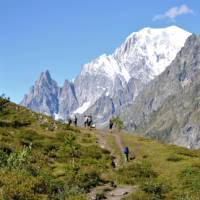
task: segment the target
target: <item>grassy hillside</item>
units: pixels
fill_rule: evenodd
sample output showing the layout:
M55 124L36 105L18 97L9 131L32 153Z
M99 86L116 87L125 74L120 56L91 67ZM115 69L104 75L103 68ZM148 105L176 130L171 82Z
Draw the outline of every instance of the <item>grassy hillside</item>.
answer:
M138 186L137 191L132 194L127 200L132 199L136 200L151 199L166 199L193 200L200 199L200 150L190 150L180 147L173 145L169 145L148 139L143 138L134 136L127 134L119 134L122 140L124 145L128 146L130 150L130 156L131 160L128 164L124 165L122 156L119 158L121 162L122 167L118 170L116 174L115 179L118 183L125 184L129 184ZM119 150L116 146L112 135L108 135L108 140L110 144L114 150L116 154L121 155Z
M105 182L107 182L100 177L109 172L111 160L109 153L99 148L96 144L96 139L93 133L87 131L83 131L60 124L48 117L31 112L24 108L11 103L6 103L0 114L0 165L1 169L0 178L0 199L74 199L85 199L83 194L89 191L89 189Z
M128 200L167 199L193 200L200 199L200 151L196 150L191 151L187 149L163 144L158 142L126 134L112 133L104 134L104 139L111 152L98 146L97 141L100 134L98 130L94 131L75 128L56 122L50 118L33 112L9 102L5 102L1 103L0 118L0 199L9 200L13 199L17 200L34 199L54 199L87 200L89 192L98 186L111 185L125 185L134 186L134 192L124 199ZM130 148L130 161L125 164L114 134L117 134L123 144ZM111 154L116 156L119 165L117 168L113 168ZM97 195L98 199L103 199L106 189Z

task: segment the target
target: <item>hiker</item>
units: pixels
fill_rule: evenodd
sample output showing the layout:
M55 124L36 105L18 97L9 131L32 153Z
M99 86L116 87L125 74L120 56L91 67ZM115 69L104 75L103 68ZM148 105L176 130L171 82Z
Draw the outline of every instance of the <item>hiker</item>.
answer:
M109 130L111 131L113 127L113 122L111 118L109 121Z
M84 118L84 127L87 127L88 125L88 116L85 115Z
M68 125L70 126L72 122L71 118L68 118Z
M125 156L125 161L128 162L129 158L129 151L128 147L124 147L123 152Z
M90 129L92 126L92 116L90 116L92 115L88 116L88 124L87 124Z
M74 124L76 128L77 125L77 118L75 114L74 119Z

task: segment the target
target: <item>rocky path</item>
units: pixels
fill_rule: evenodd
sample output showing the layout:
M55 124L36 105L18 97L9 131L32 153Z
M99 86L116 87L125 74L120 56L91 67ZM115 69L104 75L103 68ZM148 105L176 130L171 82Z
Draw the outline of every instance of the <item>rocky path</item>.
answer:
M129 185L117 186L113 186L106 184L108 185L99 186L93 189L89 194L89 198L92 200L98 200L102 199L113 200L121 200L128 195L134 191L134 187ZM114 153L111 148L107 142L105 132L101 132L96 134L97 136L97 142L101 148L105 149L111 152L111 156L113 157L113 161L115 165L115 167L119 167L119 160L117 155L114 155ZM117 134L113 134L114 140L116 144L120 151L122 151L123 147L123 143L119 135Z
M104 132L101 132L96 134L97 136L97 142L101 148L108 150L111 154L112 160L113 158L113 164L116 166L114 167L119 167L120 160L119 162L118 156L115 155L112 149L108 144L106 138L106 134L108 134Z
M116 145L121 152L123 151L123 149L124 145L122 140L119 134L113 134L113 136L115 140Z
M131 186L120 186L122 187L117 187L113 190L109 192L106 194L106 198L110 200L120 200L132 192L133 192L133 187Z

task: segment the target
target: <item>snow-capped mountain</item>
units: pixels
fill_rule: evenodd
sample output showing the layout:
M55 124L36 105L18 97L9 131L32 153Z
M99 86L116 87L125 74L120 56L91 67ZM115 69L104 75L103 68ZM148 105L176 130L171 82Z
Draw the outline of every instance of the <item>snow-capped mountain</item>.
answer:
M73 83L67 84L67 86L60 89L57 99L58 99L58 109L54 112L56 116L65 117L69 114L78 113L78 114L89 113L94 115L98 122L104 123L109 117L115 113L118 108L126 104L133 102L135 98L142 89L144 85L148 84L154 78L164 71L164 70L172 61L178 52L183 46L190 33L176 26L169 26L171 27L157 29L149 28L145 28L128 36L125 41L120 47L116 49L114 53L110 55L103 55L84 65L80 73L76 78ZM32 95L31 93L23 100L22 104L37 111L31 100ZM62 95L60 95L60 91L62 91ZM64 109L61 105L65 105ZM26 99L29 99L28 103Z
M131 34L119 48L111 55L102 55L91 62L83 66L80 74L75 81L75 89L79 105L84 107L85 109L96 103L98 99L103 96L110 96L112 99L118 91L124 92L128 86L129 80L132 78L139 80L144 84L146 84L162 72L171 62L175 57L177 53L183 46L185 41L190 34L182 29L175 26L171 26L163 29L157 29L145 28L138 32ZM135 90L130 91L126 96L132 96L128 98L129 103L138 94L134 94L137 89L136 87ZM121 101L125 98L124 94L122 98ZM142 88L138 88L139 91ZM127 104L127 101L123 102Z
M123 112L121 112L123 120L127 129L134 129L137 134L142 134L146 136L164 141L170 143L189 148L200 148L200 104L200 36L192 35L187 40L184 46L170 65L166 68L164 72L158 76L152 81L147 86L137 97L132 105L123 107Z
M126 40L115 52L113 56L123 66L130 76L139 79L143 79L144 83L146 80L148 81L154 78L158 75L165 70L166 66L170 64L175 57L177 53L184 44L190 33L176 26L169 26L171 27L155 29L149 28L145 28L138 32L131 34Z

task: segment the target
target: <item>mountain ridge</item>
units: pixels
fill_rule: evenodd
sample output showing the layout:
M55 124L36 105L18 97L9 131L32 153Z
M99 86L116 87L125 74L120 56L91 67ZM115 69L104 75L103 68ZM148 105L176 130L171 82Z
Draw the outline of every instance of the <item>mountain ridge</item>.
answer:
M187 40L185 45L177 55L175 59L165 71L151 82L137 97L134 104L127 108L124 117L127 122L127 127L140 130L144 135L166 141L178 145L190 148L200 148L199 133L199 91L200 69L200 36L191 35Z
M93 115L95 109L95 121L100 124L105 122L122 106L133 102L135 98L145 85L149 83L153 79L167 67L180 49L183 46L186 38L191 34L180 28L173 26L161 29L157 29L145 28L128 36L123 44L115 50L113 54L108 55L104 54L101 56L84 65L80 73L71 84L71 86L66 88L64 93L62 87L57 88L56 84L49 84L52 91L63 91L62 97L68 97L64 100L71 103L67 107L67 103L59 109L60 106L59 95L53 100L48 98L44 95L44 101L42 101L47 108L50 100L51 102L58 105L49 105L53 108L58 108L53 111L52 109L45 109L46 114L53 116L59 116L64 119L68 116L74 114L82 114L87 113ZM30 92L30 98L25 97L21 104L37 111L45 110L41 108L37 109L33 104L37 97L32 94L40 92ZM95 105L102 105L102 111L95 107ZM39 98L37 105L41 102L40 97ZM153 49L152 54L148 53ZM105 105L107 103L113 106ZM105 110L106 107L110 109ZM31 99L32 96L33 102Z

